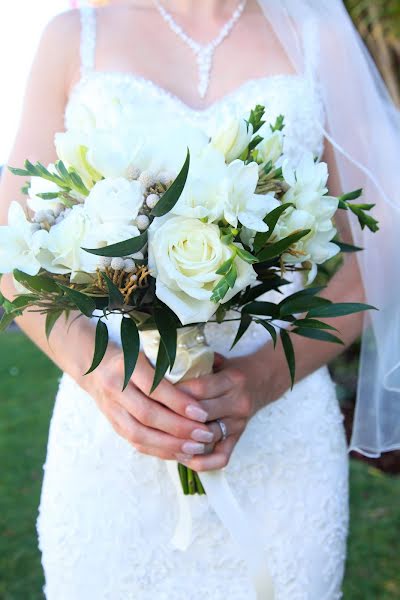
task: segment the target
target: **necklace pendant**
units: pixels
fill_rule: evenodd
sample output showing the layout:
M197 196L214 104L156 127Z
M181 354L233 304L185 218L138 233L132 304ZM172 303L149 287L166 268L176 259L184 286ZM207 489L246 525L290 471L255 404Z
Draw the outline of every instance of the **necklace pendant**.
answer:
M204 48L199 51L197 55L198 75L199 78L198 83L198 91L201 98L204 99L207 93L209 86L211 69L212 69L213 54L214 52L213 48Z

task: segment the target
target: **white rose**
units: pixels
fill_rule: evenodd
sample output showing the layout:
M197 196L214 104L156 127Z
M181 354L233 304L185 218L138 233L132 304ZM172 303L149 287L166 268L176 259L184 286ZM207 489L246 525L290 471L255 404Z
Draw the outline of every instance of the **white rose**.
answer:
M240 157L241 155L248 146L253 136L253 128L251 124L248 125L244 119L236 119L232 118L217 131L212 138L211 142L212 146L219 150L225 157L226 161L228 163Z
M8 212L8 226L0 226L0 273L11 273L14 269L18 269L30 275L35 275L39 272L41 265L38 258L38 255L42 246L45 242L47 235L47 231L37 231L37 228L27 220L24 210L18 202L12 202Z
M41 261L44 268L50 272L64 274L71 273L71 280L79 282L89 279L80 272L88 273L96 270L92 267L88 268L93 259L89 258L91 255L82 250L83 242L87 234L89 225L89 221L84 209L81 205L76 205L68 212L61 222L53 226L48 233L47 244L45 250L41 256Z
M84 209L91 221L101 224L114 223L116 228L119 223L132 224L136 218L143 204L144 200L143 190L141 184L137 181L131 181L121 178L109 178L99 182L93 187L85 201Z
M268 231L268 227L263 220L271 209L271 204L274 200L273 195L260 195L254 193L258 182L258 166L255 162L245 165L241 160L236 160L228 165L227 172L227 176L224 183L225 187L224 217L228 223L236 228L239 222L251 230L262 232Z
M283 150L283 135L282 131L271 131L270 125L265 123L256 134L259 135L264 139L257 145L257 160L263 164L267 164L270 160L275 165L282 154Z
M221 265L232 256L232 250L222 243L218 226L194 219L181 217L170 217L166 219L155 219L149 231L149 267L156 280L156 296L174 311L183 325L208 321L219 306L211 301L212 290L221 277L215 273ZM235 263L238 271L238 275L234 288L229 290L222 302L227 301L239 292L256 281L256 274L253 268L239 258L235 258Z
M123 129L125 130L95 131L93 132L88 142L87 161L102 177L109 178L128 177L131 166L139 166L139 160L145 148L143 134L133 128Z

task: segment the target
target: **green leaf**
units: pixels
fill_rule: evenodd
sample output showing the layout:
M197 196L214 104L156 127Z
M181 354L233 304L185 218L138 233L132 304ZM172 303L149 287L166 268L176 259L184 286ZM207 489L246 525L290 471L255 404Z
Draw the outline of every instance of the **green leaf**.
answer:
M168 307L161 305L157 305L154 310L154 317L157 328L160 334L161 342L164 346L169 360L169 365L172 370L176 358L177 342L177 319L173 312Z
M290 282L278 276L274 275L262 283L256 286L248 288L240 300L240 304L243 305L249 302L254 300L265 293L272 290L276 290L280 287L289 284Z
M213 289L212 293L211 298L210 298L212 302L217 303L221 301L224 298L228 291L229 291L230 287L228 283L225 278L222 278L215 286Z
M293 245L301 239L309 234L311 230L303 230L292 234L273 244L269 245L261 251L258 255L260 262L264 262L271 259L281 255L282 254Z
M258 262L259 262L257 258L249 252L237 246L234 246L237 256L244 261L249 264L254 264Z
M51 200L55 199L59 197L60 192L47 192L45 193L38 193L37 196L42 199L47 200Z
M59 310L55 310L57 311L48 312L46 316L45 329L46 336L47 340L48 340L55 325L57 321L60 317L61 316L63 311Z
M280 305L280 316L285 316L292 315L296 313L306 312L312 309L331 304L329 300L322 298L309 295L310 296L300 296L296 298L292 299L284 300Z
M117 243L99 249L95 249L81 248L91 254L99 256L112 257L122 257L137 253L142 249L147 242L148 235L146 230L139 236Z
M13 270L13 276L16 281L28 289L37 292L48 292L50 293L59 291L55 281L43 275L39 275L33 276L27 274L19 270Z
M151 216L159 217L163 216L171 211L179 199L186 184L190 163L190 153L188 148L186 159L180 172L170 187L163 195L151 212Z
M273 341L274 348L276 347L277 339L277 335L275 327L269 322L261 319L257 319L254 321L258 324L263 326L268 332L270 334Z
M327 329L335 331L339 331L334 327L327 323L314 319L304 318L306 319L299 319L293 322L293 325L303 329Z
M293 387L295 380L295 357L293 345L290 337L288 333L285 329L281 329L280 336L282 343L290 374L291 382L291 387Z
M249 314L243 313L241 316L241 318L238 329L237 333L230 349L232 350L234 346L235 346L245 333L249 327L252 322L252 318Z
M334 241L335 244L339 247L341 252L348 253L356 252L364 250L363 249L363 248L342 242Z
M249 118L247 122L252 125L253 129L253 133L256 133L261 127L265 122L262 119L265 113L265 107L261 105L256 105L254 109L251 110Z
M225 275L229 272L231 268L233 263L234 257L232 257L228 259L223 263L222 264L216 272L216 274L221 275Z
M86 375L94 371L99 365L103 359L107 349L109 337L107 325L99 319L97 323L95 338L95 344L93 360L91 365L89 369L85 374Z
M328 318L338 317L369 310L377 310L376 308L370 305L359 303L332 303L326 306L317 307L309 311L307 317Z
M273 318L279 318L279 306L275 304L270 302L260 301L254 301L244 306L241 313L246 313L254 315L269 316Z
M11 324L16 316L14 313L4 313L0 321L0 333L6 331L7 329Z
M93 313L96 309L96 305L93 299L89 296L78 291L58 283L58 286L78 309L87 317L91 317Z
M263 141L264 138L258 135L256 135L251 141L248 147L248 150L251 152L259 143Z
M140 341L138 329L134 321L128 317L123 317L121 324L121 341L124 359L124 378L123 391L125 390L135 369L140 349Z
M233 289L234 285L235 285L238 273L237 270L236 264L233 262L229 271L225 276L225 278L230 288Z
M309 338L315 340L329 342L338 343L336 344L344 345L342 340L328 332L319 329L307 328L293 328L292 332L303 337Z
M272 132L278 131L282 131L284 128L284 117L283 115L279 115L276 120L274 125L271 125L270 127Z
M282 214L290 207L295 206L291 203L286 203L279 206L274 209L264 218L264 222L269 228L267 232L260 232L256 234L254 242L254 250L256 254L261 250L272 235L278 221Z
M22 177L30 176L30 174L27 170L19 168L14 168L10 166L8 166L8 170L13 174L17 176L24 176Z
M124 298L122 294L118 288L107 275L103 272L100 273L105 282L108 290L109 300L108 306L113 308L120 307L124 305Z
M169 358L164 344L160 342L159 346L156 363L155 372L152 387L150 393L154 392L157 387L164 377L170 365Z
M338 199L340 200L338 201L346 202L351 201L357 199L362 196L363 192L363 189L358 189L354 191L346 194L341 195Z

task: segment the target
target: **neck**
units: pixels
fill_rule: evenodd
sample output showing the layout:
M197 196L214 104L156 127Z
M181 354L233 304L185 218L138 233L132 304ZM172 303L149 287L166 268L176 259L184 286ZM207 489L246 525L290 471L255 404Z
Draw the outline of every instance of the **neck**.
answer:
M217 19L232 14L239 4L240 0L160 0L161 4L169 11L177 15L188 16L202 18L210 18Z

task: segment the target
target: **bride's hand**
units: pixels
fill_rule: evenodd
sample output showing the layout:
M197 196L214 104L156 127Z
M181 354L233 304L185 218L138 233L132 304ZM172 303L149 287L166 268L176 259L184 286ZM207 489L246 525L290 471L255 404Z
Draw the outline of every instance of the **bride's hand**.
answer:
M164 459L182 460L197 454L210 452L213 448L214 434L211 427L205 424L209 417L204 407L192 397L165 380L161 382L154 393L150 394L154 371L144 355L140 354L136 368L129 384L125 391L121 393L124 366L121 350L116 347L109 351L98 369L83 379L80 384L94 399L117 433L129 441L138 451Z
M197 456L183 463L198 472L223 468L227 465L235 446L251 418L259 408L270 401L268 391L266 387L265 369L261 369L254 356L230 359L224 359L218 355L216 363L217 373L183 382L175 386L182 392L186 392L198 400L200 405L208 414L207 424L214 433L214 438L217 442L212 453L205 456ZM222 431L216 419L221 419L225 425L228 437L222 441Z

